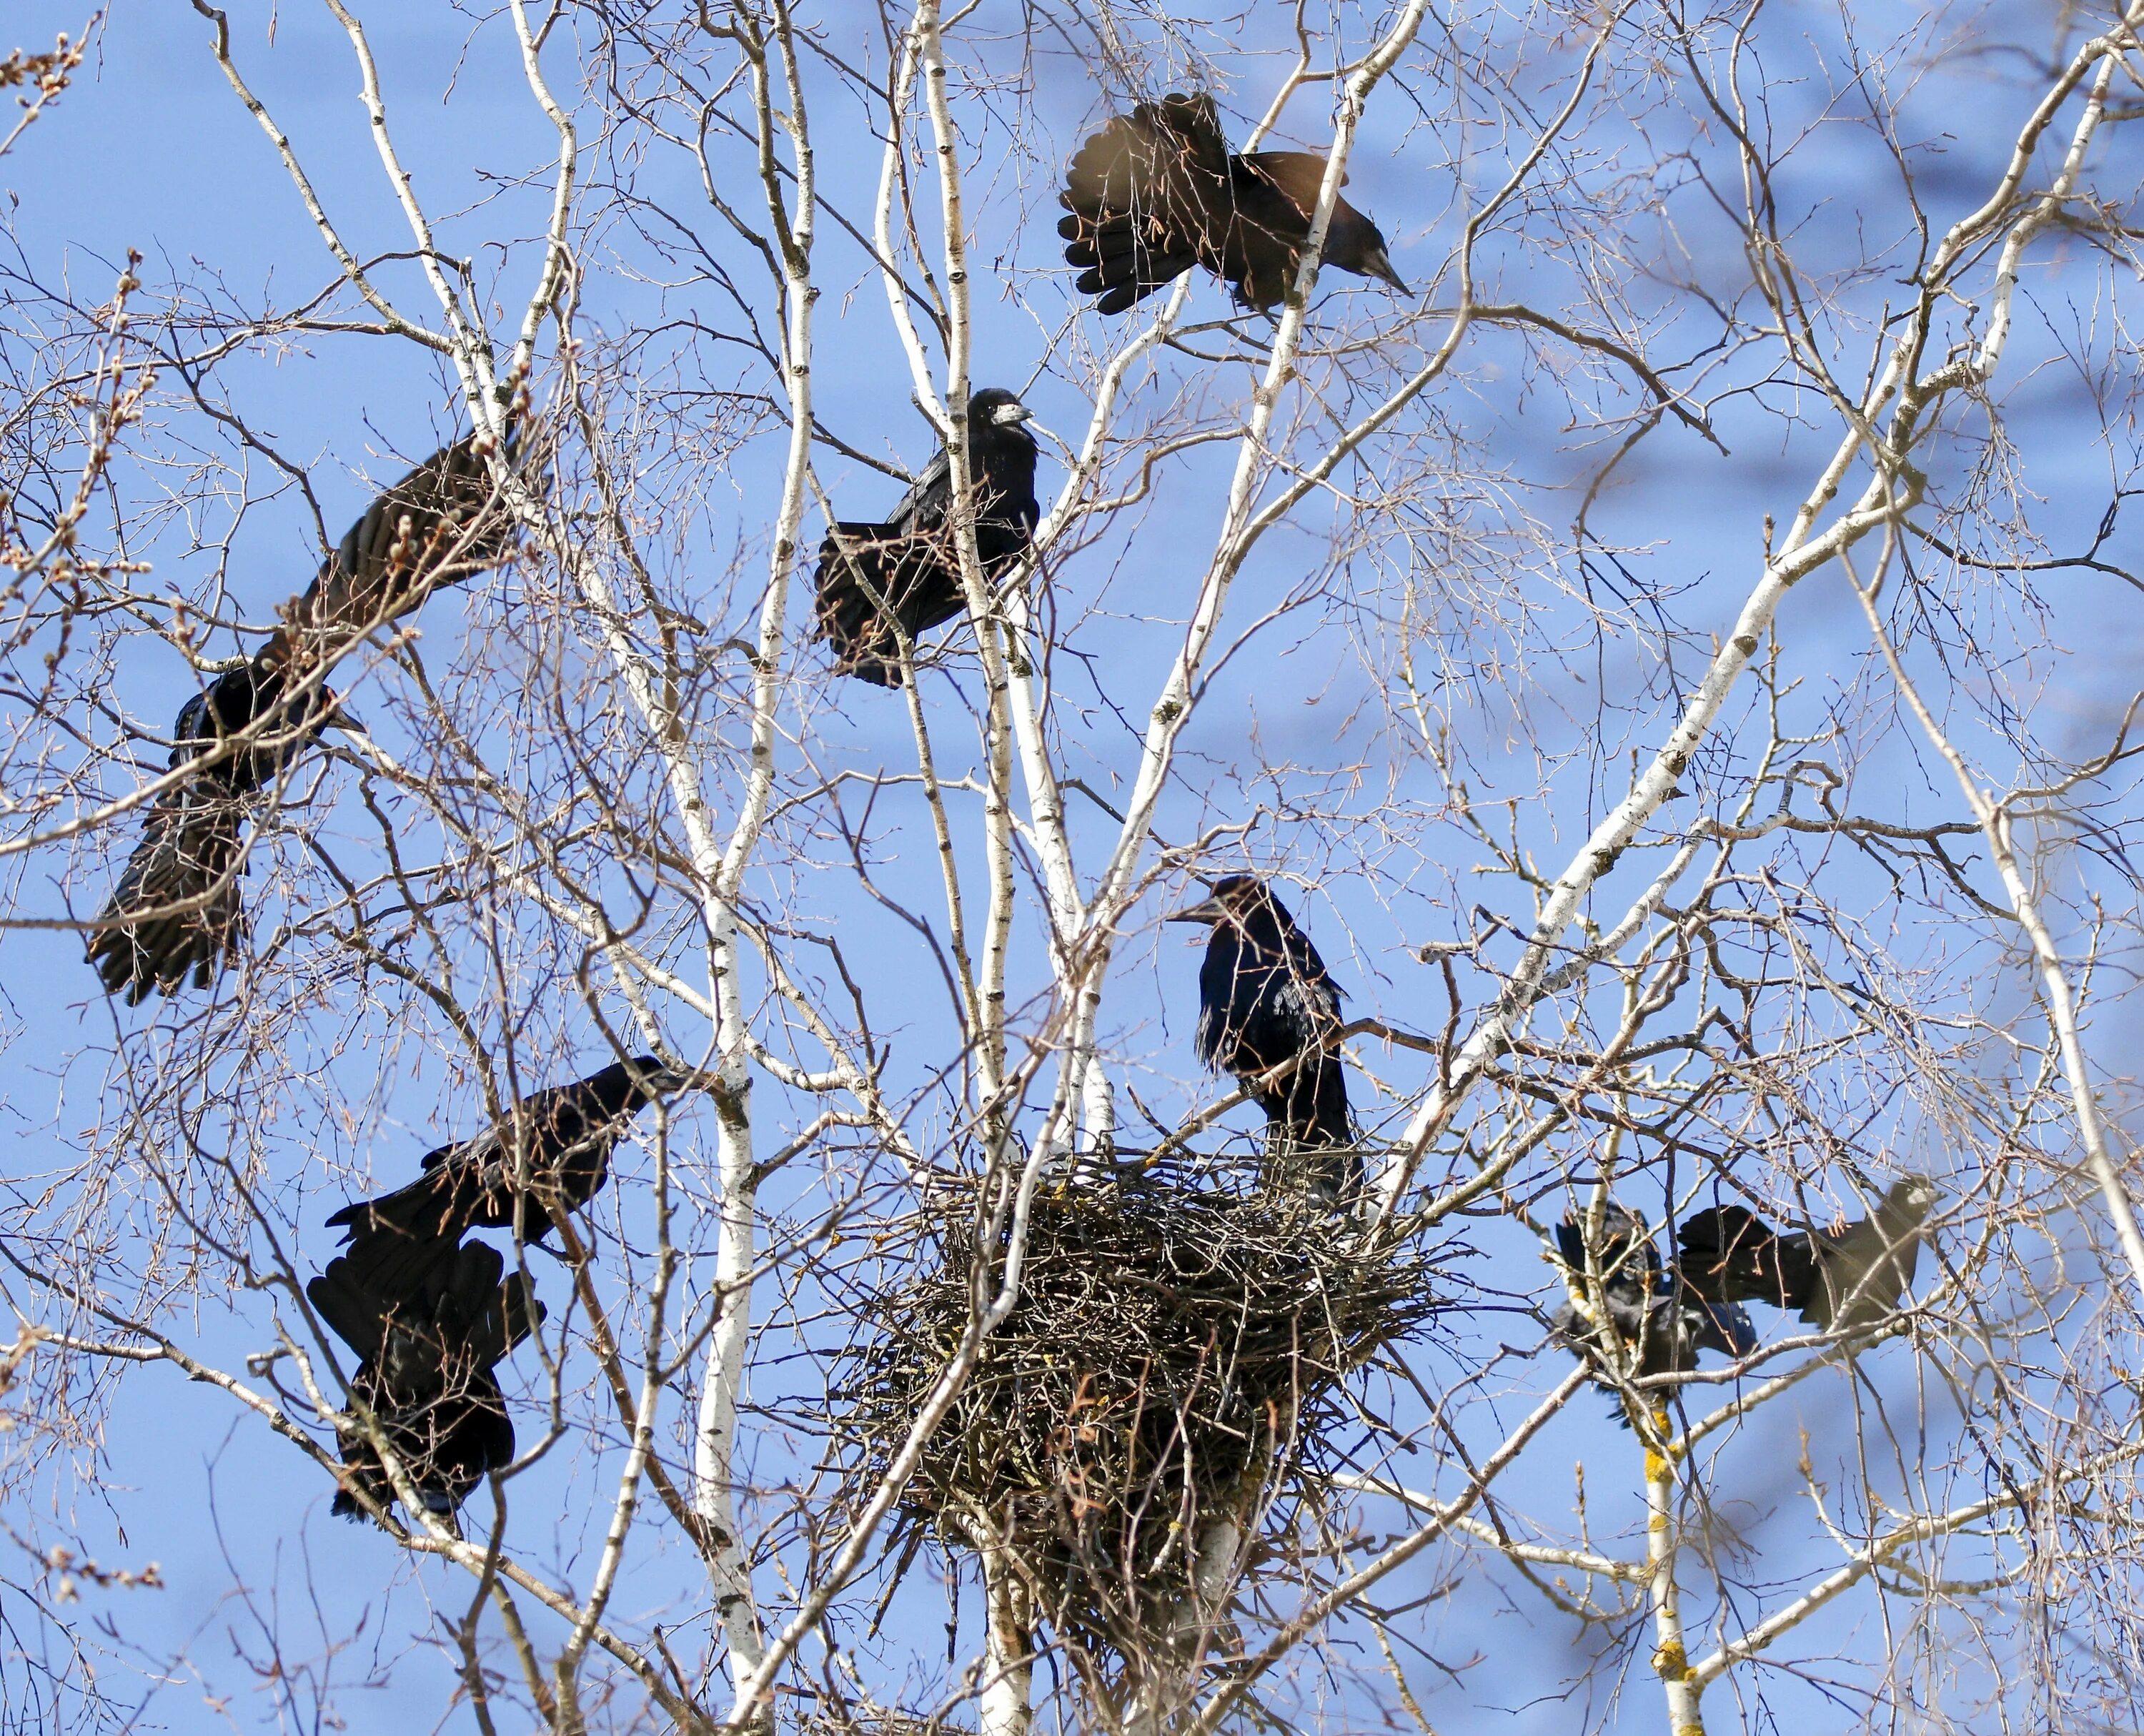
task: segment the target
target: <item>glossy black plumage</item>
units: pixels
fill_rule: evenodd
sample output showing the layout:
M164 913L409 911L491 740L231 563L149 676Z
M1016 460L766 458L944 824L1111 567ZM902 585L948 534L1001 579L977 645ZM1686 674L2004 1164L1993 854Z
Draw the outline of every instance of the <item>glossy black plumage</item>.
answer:
M946 518L952 503L950 459L942 448L885 523L841 521L822 542L816 578L817 631L836 651L838 670L876 686L897 687L902 683L896 622L910 639L965 612L966 600ZM1038 446L1022 425L1031 414L1010 391L990 387L971 395L967 419L978 553L985 578L995 580L1010 570L1030 548L1040 509L1034 491Z
M1213 883L1211 897L1167 919L1209 925L1212 930L1200 970L1200 1010L1194 1041L1201 1060L1248 1084L1291 1060L1298 1064L1278 1081L1253 1086L1254 1099L1267 1114L1268 1153L1294 1159L1293 1167L1322 1190L1335 1194L1357 1188L1362 1176L1342 1062L1333 1042L1341 1026L1340 994L1316 948L1262 880L1235 874Z
M1283 301L1294 280L1326 166L1320 155L1290 151L1230 152L1211 96L1175 93L1114 118L1085 141L1070 163L1060 201L1070 213L1059 224L1068 262L1084 269L1077 289L1099 297L1099 311L1119 313L1199 264L1230 283L1239 303L1268 310ZM1321 262L1407 290L1389 262L1383 236L1375 223L1343 199L1337 199L1322 249Z
M474 435L442 449L377 497L287 611L285 622L249 662L223 674L186 703L174 727L171 770L201 761L200 770L151 806L141 838L90 938L87 953L106 990L136 1004L153 991L207 986L244 937L241 886L246 826L254 802L335 717L338 702L320 679L366 632L410 611L441 584L456 582L502 559L512 544L513 523L497 502Z
M350 1231L350 1248L340 1260L351 1281L385 1296L414 1292L432 1265L470 1228L511 1228L524 1241L541 1242L553 1226L553 1211L568 1213L583 1208L608 1180L610 1153L634 1114L682 1079L651 1054L605 1067L585 1079L532 1093L520 1102L513 1116L472 1138L439 1148L423 1158L419 1178L388 1194L345 1207L326 1222Z
M377 1445L355 1414L360 1403L367 1407L427 1509L449 1515L489 1471L505 1467L514 1456L514 1435L494 1371L513 1348L541 1325L546 1313L523 1272L506 1275L499 1252L481 1242L445 1246L408 1291L382 1292L353 1276L348 1259L339 1259L307 1287L309 1300L362 1359L351 1381L352 1416L336 1428L345 1472L332 1510L353 1520L365 1517L360 1491L383 1510L395 1501L394 1488Z
M1557 1251L1570 1297L1551 1317L1556 1334L1576 1352L1601 1359L1631 1378L1690 1372L1697 1366L1699 1353L1707 1349L1730 1357L1746 1356L1756 1348L1756 1333L1745 1312L1732 1302L1705 1299L1663 1265L1651 1234L1640 1214L1610 1202L1603 1208L1589 1263L1586 1217L1568 1213L1556 1228Z
M1679 1257L1687 1282L1701 1294L1722 1302L1752 1300L1798 1312L1804 1322L1826 1329L1864 1327L1891 1313L1913 1282L1925 1223L1940 1193L1928 1178L1908 1176L1893 1184L1870 1216L1840 1228L1780 1233L1738 1204L1711 1207L1685 1219L1678 1231Z

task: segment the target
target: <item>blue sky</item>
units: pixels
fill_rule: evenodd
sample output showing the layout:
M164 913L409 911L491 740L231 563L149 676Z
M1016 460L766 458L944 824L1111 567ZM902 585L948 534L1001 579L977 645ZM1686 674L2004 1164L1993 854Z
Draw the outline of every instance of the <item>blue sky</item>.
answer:
M1761 559L1762 519L1785 519L1832 436L1822 408L1765 381L1769 355L1730 359L1714 424L1726 452L1669 423L1620 468L1595 509L1596 533L1621 556L1586 572L1570 557L1575 484L1598 452L1508 336L1486 334L1411 427L1405 456L1436 479L1452 569L1415 643L1483 808L1514 803L1511 824L1552 873L1665 729L1665 707L1725 628ZM302 1724L331 1704L355 1729L429 1724L449 1675L430 1644L439 1612L465 1606L467 1588L435 1569L415 1573L386 1541L329 1520L327 1481L226 1400L162 1368L131 1375L115 1394L87 1482L40 1485L42 1517L92 1544L100 1560L160 1564L161 1592L96 1591L128 1636L113 1669L182 1659L144 1723L182 1732ZM1424 943L1466 937L1475 911L1524 925L1530 903L1452 821L1442 785L1384 703L1392 692L1392 599L1405 570L1374 534L1358 560L1330 568L1335 528L1353 531L1346 499L1308 505L1247 573L1238 603L1246 623L1314 578L1325 599L1254 632L1214 680L1158 825L1172 842L1263 801L1275 810L1242 847L1288 894L1351 994L1350 1008L1413 1029L1443 1017L1442 980L1415 956ZM266 141L205 52L206 23L178 6L120 5L78 87L0 165L27 269L92 303L132 247L151 291L290 306L318 294L332 270ZM244 1074L268 1188L306 1257L325 1258L321 1219L365 1174L404 1173L419 1153L473 1126L464 1083L424 1055L430 1034L411 997L325 992L285 1034L311 1064L286 1087ZM531 282L552 140L529 103L499 22L409 5L367 12L400 142L450 248L497 273L508 308ZM1090 72L1045 39L1019 147L995 114L977 132L971 188L980 252L1011 289L978 299L978 380L1025 385L1042 422L1071 438L1084 424L1082 346L1116 335L1079 314L1053 234L1052 176L1106 103ZM1183 573L1196 571L1218 522L1228 449L1194 451L1149 505L1049 576L1061 617L1077 622L1060 678L1068 768L1110 794L1129 773L1136 722L1178 639ZM1931 582L1983 658L1945 688L1944 709L1996 780L2015 771L1982 720L2019 705L2043 748L2076 754L2107 732L2128 687L2136 594L2117 579L2058 572L2038 582L2036 608L2013 585ZM312 335L225 364L216 387L305 469L331 537L369 494L461 425L435 361L373 337ZM109 1135L126 1078L185 1063L199 1034L104 1004L72 935L10 931L2 1101L28 1154L25 1181ZM1645 1672L1643 1643L1618 1643L1596 1667L1574 1631L1502 1569L1434 1554L1391 1587L1392 1605L1427 1598L1417 1636L1457 1672L1422 1673L1431 1715L1455 1727L1524 1708L1516 1728L1565 1730L1577 1703L1600 1710L1619 1671ZM2003 408L2050 546L2087 543L2107 502L2111 469L2098 419L2064 340L2110 318L2081 246L2048 243L2029 275ZM1867 328L1903 273L1883 155L1864 131L1815 124L1816 62L1837 52L1839 23L1815 9L1782 19L1774 125L1813 124L1779 186L1799 249L1819 276L1869 247L1884 267L1839 286L1840 319L1826 333L1864 355ZM643 378L712 426L713 390L766 389L725 339L733 318L682 233L623 208L589 246L588 330L651 334L634 354ZM238 52L362 255L406 246L367 135L346 44L324 12L235 10ZM1819 573L1780 618L1786 706L1799 726L1848 719L1852 777L1841 805L1910 824L1957 816L1920 745L1868 704L1867 631L1836 570ZM724 632L748 631L780 442L745 440L720 469L645 441L677 510L655 548L658 582ZM877 285L829 225L816 389L822 416L851 442L914 469L933 441L908 395ZM1791 1474L1799 1433L1834 1446L1879 1434L1874 1400L1829 1376L1764 1413L1721 1450L1720 1506L1786 1583L1827 1559L1811 1545ZM1428 284L1457 223L1457 157L1477 186L1506 141L1381 112L1363 141L1348 196L1384 222L1400 272ZM917 1090L944 1053L934 975L851 880L799 866L769 867L768 900L835 926L893 1039L893 1072ZM2027 87L2006 68L1963 52L1928 70L1906 111L1936 221L1979 197ZM1109 1034L1125 1078L1165 1115L1206 1092L1189 1051L1195 955L1142 928L1119 965ZM1869 866L1809 856L1842 905L1903 968L1954 974L1931 1006L2023 1004L1999 949L1954 915L1893 901ZM168 454L197 439L254 491L222 582L252 620L298 588L319 557L304 501L194 415L175 409L141 449ZM1659 146L1653 193L1706 272L1730 275L1735 241L1675 175L1670 135L1685 124L1630 80L1625 132L1596 117L1562 166L1604 201L1633 199L1635 137ZM1521 1305L1549 1293L1531 1238L1507 1223L1472 1230L1462 1294L1479 1309L1421 1352L1447 1378L1502 1343L1531 1352L1541 1331ZM1591 1510L1606 1534L1631 1524L1635 1448L1584 1395L1540 1445L1515 1495L1520 1505L1563 1515L1586 1465ZM813 764L867 771L908 752L898 700L827 681L792 604L800 675L786 727ZM456 668L458 647L542 642L548 593L524 576L427 607L420 650L434 672ZM575 1515L555 1533L555 1565L569 1574L594 1540L580 1515L616 1444L572 1441L516 1484L527 1510ZM1507 299L1557 300L1588 266L1585 238L1546 228L1496 241L1486 281ZM598 185L626 186L692 224L710 257L748 270L674 156L591 161ZM1930 1371L1895 1348L1863 1371L1885 1415L1907 1431L1953 1429L1949 1400ZM895 795L876 813L881 884L927 909L935 872L914 802ZM167 646L118 643L112 692L152 731L192 688ZM146 548L159 583L205 595L216 578L214 513L164 520ZM755 1397L769 1407L808 1386L825 1330L775 1310ZM826 188L851 211L866 206L876 151L861 148L854 103L826 92L819 123L850 148L822 151ZM1257 112L1276 77L1278 39L1200 33L1238 114ZM226 1366L264 1341L266 1316L256 1296L213 1298L184 1322ZM1695 349L1654 259L1605 263L1664 347ZM906 1595L885 1643L889 1695L939 1644L931 1587ZM1169 358L1140 392L1161 403L1182 380L1225 404L1250 378L1243 362ZM1468 1414L1477 1446L1564 1366L1555 1352L1515 1360L1501 1396ZM356 704L385 747L406 761L426 748L400 677ZM593 1035L566 997L535 1019L531 1058L576 1072ZM1978 1156L1945 1150L1908 1102L1883 1118L1889 1153L1950 1174ZM636 1570L634 1617L683 1606L694 1595L682 1550ZM1735 707L1700 801L1732 791L1754 743L1754 700ZM829 495L846 514L891 504L899 484L830 454ZM1849 1600L1816 1631L1864 1659L1877 1644L1872 1605ZM1374 328L1386 292L1342 280L1319 320ZM1765 1682L1774 1716L1839 1717L1820 1683ZM22 907L52 910L68 862L36 859L13 885ZM757 1417L758 1468L777 1483L810 1450ZM519 693L489 700L488 744L542 761L517 732ZM346 770L332 793L334 835L355 856L368 847ZM1420 1057L1372 1049L1364 1059L1402 1097L1420 1085ZM779 1183L775 1209L808 1215L827 1184L816 1168ZM1082 862L1091 864L1114 830L1093 803L1074 802ZM81 21L41 0L17 8L27 44ZM1464 990L1478 1004L1516 950L1495 940ZM645 1210L625 1184L602 1209L624 1244ZM285 1679L263 1675L266 1632L311 1661ZM931 702L956 737L966 687L939 677ZM130 462L123 484L138 502L180 474ZM810 1118L770 1088L768 1144ZM1293 112L1297 142L1321 142L1327 122L1314 97ZM2129 1029L2117 992L2094 1029L2104 1055ZM1596 895L1611 913L1645 872L1636 858ZM1028 910L1017 985L1043 980ZM429 305L406 265L382 270L413 308ZM1998 9L1973 27L1990 41L2027 25ZM2115 466L2134 438L2117 381ZM1222 292L1195 290L1194 317L1218 318ZM1010 49L978 37L974 51L1002 68ZM1641 1679L1632 1724L1657 1715ZM1610 598L1606 632L1579 606Z

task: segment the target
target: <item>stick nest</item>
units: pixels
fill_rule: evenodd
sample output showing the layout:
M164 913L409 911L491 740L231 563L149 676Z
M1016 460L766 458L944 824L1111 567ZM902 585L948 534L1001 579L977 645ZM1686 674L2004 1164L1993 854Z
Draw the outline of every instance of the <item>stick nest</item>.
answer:
M1435 1312L1431 1268L1406 1249L1366 1255L1361 1226L1303 1198L1273 1191L1231 1195L1192 1184L1186 1173L1129 1169L1034 1199L1019 1298L929 1442L902 1498L902 1518L965 1545L1005 1549L1063 1638L1120 1656L1145 1643L1199 1581L1198 1540L1210 1520L1231 1520L1246 1535L1339 1457L1357 1416L1345 1388L1350 1373ZM976 1237L962 1223L943 1238L936 1268L863 1299L863 1334L845 1353L832 1394L839 1456L871 1487L901 1446L975 1314L1002 1284L1004 1247L976 1273ZM1208 1592L1234 1563L1206 1565Z

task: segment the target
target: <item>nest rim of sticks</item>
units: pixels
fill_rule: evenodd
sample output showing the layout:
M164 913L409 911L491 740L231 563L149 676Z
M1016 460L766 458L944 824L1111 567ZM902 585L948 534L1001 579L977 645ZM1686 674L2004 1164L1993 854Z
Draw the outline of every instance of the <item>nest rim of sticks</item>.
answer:
M1197 1541L1205 1520L1229 1519L1246 1532L1322 1482L1347 1455L1338 1438L1357 1417L1347 1386L1357 1370L1437 1312L1437 1267L1411 1246L1370 1247L1362 1225L1301 1188L1246 1185L1212 1158L1178 1151L1151 1163L1129 1153L1038 1191L1031 1203L1020 1294L927 1444L899 1501L897 1520L957 1545L1000 1550L1022 1575L1059 1637L1102 1664L1146 1648L1202 1578ZM999 1234L978 1283L977 1218L943 1218L929 1256L860 1300L858 1334L841 1354L831 1386L834 1451L858 1487L876 1486L974 1319L979 1296L1001 1283L1006 1233Z

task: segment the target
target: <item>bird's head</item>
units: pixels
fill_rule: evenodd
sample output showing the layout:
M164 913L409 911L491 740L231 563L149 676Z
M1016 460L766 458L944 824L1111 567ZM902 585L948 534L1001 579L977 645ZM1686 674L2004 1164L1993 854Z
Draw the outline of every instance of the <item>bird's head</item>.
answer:
M1288 916L1263 880L1250 874L1233 874L1208 883L1211 895L1200 902L1168 914L1165 921L1197 923L1211 927L1225 924L1242 929L1261 918L1285 926Z
M645 1104L681 1089L696 1076L692 1070L669 1066L654 1054L643 1054L620 1064L638 1100Z
M1893 1183L1887 1191L1888 1201L1893 1208L1918 1220L1927 1217L1941 1198L1941 1191L1934 1179L1925 1175L1908 1175Z
M1384 246L1380 243L1365 253L1362 259L1362 274L1386 284L1402 295L1409 293L1408 286L1391 264Z
M323 730L335 727L359 737L367 732L342 693L322 686L313 686L278 717L277 707L284 706L287 679L283 668L259 659L226 671L185 703L175 723L171 763L173 768L211 752L221 742L260 726L261 733L252 751L274 763L284 764Z
M1399 275L1389 259L1386 238L1374 221L1343 199L1335 202L1323 255L1326 262L1354 274L1378 280L1403 295L1409 293L1408 286Z
M1033 413L1011 391L1000 388L989 388L977 391L971 396L969 406L969 420L971 429L1012 428L1032 419Z

